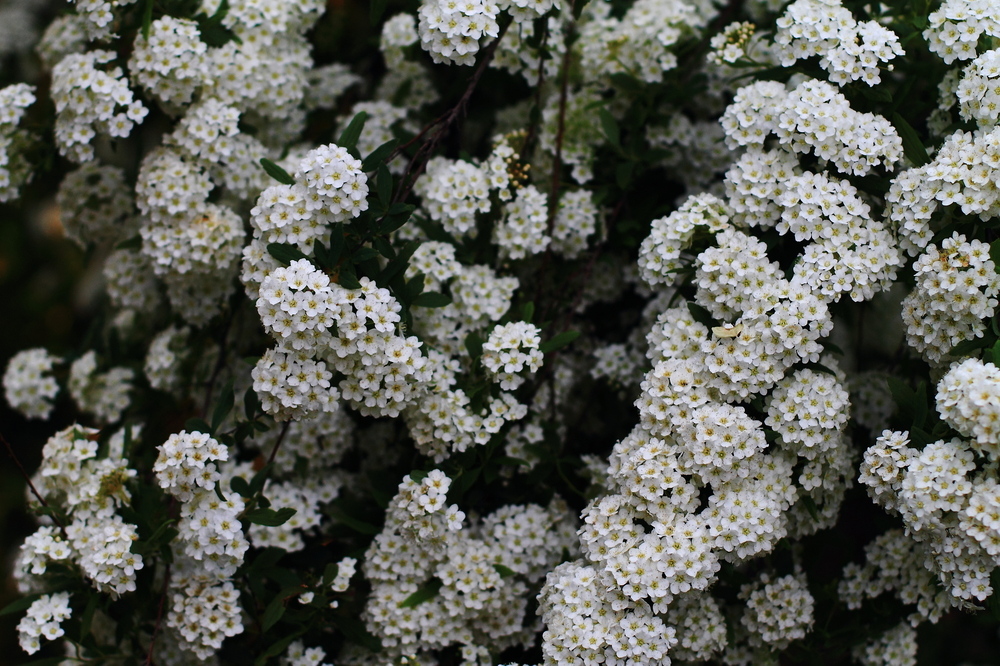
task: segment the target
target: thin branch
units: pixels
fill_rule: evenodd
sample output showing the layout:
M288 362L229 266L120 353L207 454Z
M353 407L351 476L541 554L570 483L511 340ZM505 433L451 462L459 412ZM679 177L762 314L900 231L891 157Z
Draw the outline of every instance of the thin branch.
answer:
M561 180L562 162L562 151L565 134L565 118L568 95L569 73L572 49L567 43L563 56L560 74L560 81L559 104L550 189L548 203L547 236L551 239L554 228ZM549 304L542 301L542 290L546 284L553 253L550 240L549 246L545 250L540 271L540 278L537 283L534 301L539 305L540 320L544 321L549 309ZM569 11L571 16L575 2L571 0L569 4Z
M291 421L286 421L283 426L278 438L270 454L266 464L269 465L273 462L279 449L285 438L286 434L290 427Z
M43 507L48 510L48 514L58 526L65 535L65 527L40 493L34 485L30 477L17 457L11 445L0 432L0 439L6 448L9 455L12 459L20 472L31 492Z
M394 197L392 202L403 202L408 197L417 178L422 174L430 155L454 124L465 115L467 105L481 78L494 56L497 46L509 27L511 21L508 17L501 25L496 39L485 49L469 82L462 96L453 108L427 125L415 138L396 149L390 156L390 160L403 149L409 146L433 127L438 126L437 131L426 141L422 144L410 161L401 179L401 186Z
M171 571L169 562L166 567L158 608L156 621L153 630L146 659L144 663L145 666L153 666L153 654L156 637L162 622L164 607Z

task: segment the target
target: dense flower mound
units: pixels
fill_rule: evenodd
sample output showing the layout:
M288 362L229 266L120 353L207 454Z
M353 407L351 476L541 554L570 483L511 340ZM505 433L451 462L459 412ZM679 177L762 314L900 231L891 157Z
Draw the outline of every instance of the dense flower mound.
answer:
M70 0L5 0L0 7L0 277L8 319L1 350L6 407L0 441L38 522L9 552L20 648L74 662L328 666L770 665L828 659L878 666L980 661L995 646L1000 532L1000 13L994 0L862 3L837 0L423 0L406 3L306 0Z

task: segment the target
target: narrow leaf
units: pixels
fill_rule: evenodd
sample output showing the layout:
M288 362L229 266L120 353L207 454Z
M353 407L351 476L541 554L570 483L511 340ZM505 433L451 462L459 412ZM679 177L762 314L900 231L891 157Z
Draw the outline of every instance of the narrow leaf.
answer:
M507 578L515 575L516 572L509 568L503 565L498 564L494 564L493 567L502 578Z
M266 158L261 158L260 162L267 174L277 181L282 184L289 185L295 184L294 178L289 174L284 169L274 162Z
M136 235L128 239L122 241L115 245L115 249L120 250L129 250L133 249L137 250L142 248L142 239L140 235Z
M362 170L366 172L370 172L375 170L379 164L384 163L385 159L393 152L398 144L398 139L393 139L383 144L370 153L362 162Z
M243 517L249 522L260 525L273 527L282 525L286 522L296 513L295 509L286 507L277 510L269 509L256 509L245 513Z
M207 422L199 418L189 418L185 423L185 430L188 432L200 432L208 434L212 434L214 432Z
M222 390L219 400L214 409L212 419L212 425L213 431L218 429L234 406L234 400L233 381L231 378Z
M0 612L0 616L12 614L25 610L35 601L43 595L39 594L33 594L17 599L4 607Z
M443 307L451 303L453 299L449 296L438 292L424 292L414 297L412 304L416 306L432 308Z
M443 582L436 578L434 578L415 592L410 595L403 601L399 603L399 608L411 608L416 606L435 597L443 586Z
M294 261L307 258L305 254L294 245L285 243L271 243L266 246L270 255L283 264L287 265Z
M540 345L539 349L544 354L557 350L568 345L580 336L580 331L564 331L545 342Z
M388 209L390 205L392 196L393 184L393 178L387 166L383 163L378 165L376 182L378 198L384 209Z
M337 144L352 152L356 151L357 143L368 116L366 112L360 110L353 118L341 134L338 140Z
M893 113L892 118L892 122L900 136L905 154L908 159L918 167L928 163L930 159L925 146L914 128L898 113Z
M606 108L599 109L599 119L605 136L611 145L621 151L620 134L620 129L616 120Z

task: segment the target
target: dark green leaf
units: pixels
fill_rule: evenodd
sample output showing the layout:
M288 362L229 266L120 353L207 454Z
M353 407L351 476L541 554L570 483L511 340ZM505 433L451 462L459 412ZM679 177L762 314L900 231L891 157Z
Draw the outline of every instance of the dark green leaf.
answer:
M376 653L382 651L382 646L380 640L367 631L365 625L361 620L354 616L343 614L337 614L332 619L333 623L347 639L366 648L370 651Z
M533 302L528 302L523 305L522 310L522 320L530 323L534 315L535 307Z
M503 578L507 578L515 575L517 573L509 568L503 565L497 564L493 564L493 567L499 575Z
M399 603L399 608L411 608L416 606L435 597L443 586L443 582L436 578L434 578L415 592L410 595L403 601Z
M886 103L892 103L892 96L887 89L876 87L870 87L865 85L860 87L862 95L867 99L871 101Z
M47 658L43 658L26 662L22 662L22 666L58 666L66 661L66 657L51 657Z
M544 354L557 350L568 345L580 336L580 331L564 331L545 342L540 345L539 349Z
M919 167L925 164L930 160L925 146L914 128L898 113L893 113L892 118L892 122L900 136L906 157L915 165Z
M820 516L817 505L812 497L808 495L802 495L802 502L807 511L814 521L819 522Z
M383 144L370 153L363 161L362 166L362 170L366 172L370 172L376 169L380 163L384 163L385 159L393 152L398 144L398 139L393 139Z
M396 258L396 253L390 242L383 236L376 236L372 241L372 245L378 252L382 256L390 260Z
M379 257L379 252L375 249L371 247L361 247L354 255L353 259L355 263L358 263Z
M227 384L223 387L219 400L213 412L212 423L213 431L219 428L234 406L234 401L233 380L229 380Z
M276 163L266 158L261 158L260 162L267 174L272 178L282 184L289 185L295 184L295 179Z
M697 322L711 329L717 325L710 312L702 306L694 302L690 301L687 304L688 309L693 319Z
M609 143L618 150L621 150L620 135L620 129L616 120L606 108L599 109L599 118L603 132Z
M89 598L86 606L81 618L80 631L81 641L89 635L91 631L93 617L101 599L100 595L92 594Z
M378 534L381 530L376 526L361 520L351 517L338 507L332 507L330 512L332 517L338 521L360 533L372 535Z
M384 234L388 234L402 227L410 218L415 207L409 204L400 204L398 202L390 206L389 213L382 221L379 227L379 233Z
M453 299L449 296L438 292L423 292L415 297L412 302L413 306L427 307L430 308L443 307L451 303Z
M252 386L246 390L244 397L244 405L246 418L252 422L261 408L260 400Z
M420 241L408 241L398 253L386 266L379 277L380 282L387 283L393 278L407 267L409 260L415 251L420 245Z
M188 432L202 432L210 435L214 432L207 422L199 418L189 418L185 423L185 430Z
M254 666L264 666L270 658L278 655L284 653L291 643L305 633L308 628L307 625L284 637L272 644L263 651L254 662Z
M266 631L277 623L284 614L286 607L286 603L290 596L297 592L294 588L291 590L283 590L273 598L264 611L261 622L262 629Z
M152 18L155 0L145 0L142 19L142 34L144 39L148 40L151 29Z
M269 254L281 263L287 265L297 260L306 259L306 255L294 245L283 243L271 243L266 246Z
M636 163L632 161L627 161L619 164L616 169L616 184L622 189L628 189L632 179L632 177Z
M255 509L244 514L243 517L247 522L265 526L278 526L282 525L286 522L296 513L295 509L286 507L277 510L269 509Z
M326 565L322 579L323 586L329 586L337 576L339 570L338 563L334 562L331 562Z
M352 119L346 128L344 129L339 138L337 144L351 152L356 152L357 144L368 116L366 112L360 110Z
M991 259L994 263L995 269L996 272L1000 273L1000 239L995 239L990 245L990 249L989 254Z
M338 275L338 281L340 285L346 289L360 289L361 285L354 271L353 266L345 265L341 269Z
M585 7L588 4L589 0L577 0L573 6L573 16L574 20L579 20Z
M388 209L391 203L393 187L393 178L387 166L383 163L378 165L376 181L378 199L382 205L383 209Z
M25 610L35 601L43 595L39 594L32 594L15 600L4 607L0 612L0 616L12 614Z
M471 331L466 337L464 343L466 349L473 360L477 359L482 356L484 340L477 331Z
M116 244L115 249L120 250L137 250L142 248L142 239L140 235L136 235L126 240L124 240Z
M238 476L234 476L230 483L231 489L242 497L246 498L250 498L253 494L250 489L249 483L242 477Z
M972 355L981 349L990 345L993 340L984 337L965 340L954 346L948 353L951 356L960 358Z

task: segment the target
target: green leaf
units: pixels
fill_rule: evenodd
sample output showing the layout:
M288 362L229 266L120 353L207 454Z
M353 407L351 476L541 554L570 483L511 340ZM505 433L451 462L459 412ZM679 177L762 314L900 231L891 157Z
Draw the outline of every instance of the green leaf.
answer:
M539 349L544 354L557 350L568 345L580 336L581 331L564 331L545 342L540 345Z
M919 167L930 161L926 148L916 131L899 113L892 113L892 122L900 136L906 157L915 165Z
M876 87L870 87L866 85L860 87L862 95L867 99L871 101L886 103L892 103L892 96L887 89Z
M573 16L574 20L579 20L585 7L588 4L589 0L577 0L573 7Z
M285 243L271 243L266 246L269 254L282 264L288 265L294 261L303 259L307 259L306 255L294 245Z
M717 324L708 310L702 306L690 300L687 304L689 312L694 320L710 329L717 326Z
M379 228L379 234L388 234L398 229L408 222L416 206L409 204L402 204L398 202L390 206L388 215L381 221Z
M81 617L80 632L81 641L91 633L91 629L93 617L101 600L101 596L93 593L89 598L84 611Z
M381 145L364 158L362 165L362 170L366 172L370 172L376 169L380 163L384 163L386 159L395 149L398 144L398 139L393 139Z
M234 476L230 482L230 486L233 491L244 498L250 498L253 494L250 489L249 483L242 477L238 476Z
M212 427L213 431L218 429L234 406L234 400L233 381L231 378L227 383L222 390L219 400L214 409L212 419Z
M378 198L384 209L388 209L391 203L393 187L393 178L391 173L388 168L383 162L378 165L376 182Z
M189 418L185 423L185 430L188 432L202 432L210 435L214 432L207 422L199 418Z
M493 567L499 575L503 578L507 578L515 575L517 573L509 568L503 565L497 564L493 564Z
M344 129L339 138L337 144L351 152L356 152L358 139L359 139L368 116L366 112L360 110L352 119L346 128Z
M340 285L346 289L360 289L361 285L355 273L353 266L345 265L341 269L338 275L338 281Z
M145 0L142 19L142 34L144 39L148 40L151 29L152 18L155 0Z
M307 631L308 624L287 636L283 637L265 649L254 662L254 666L264 666L270 658L276 656L285 652L289 645Z
M478 331L472 331L465 337L464 345L470 356L474 360L480 358L483 352L483 347L484 341Z
M358 532L364 534L373 535L378 534L381 530L376 526L361 520L351 517L338 507L332 507L330 511L331 517Z
M246 390L244 397L244 403L245 415L248 421L253 421L261 409L261 404L260 400L252 386Z
M348 640L364 647L371 652L378 653L383 649L379 639L367 631L364 623L355 616L344 614L339 614L332 617L332 622Z
M339 569L338 563L334 562L331 562L326 565L322 579L323 586L325 587L330 585L337 576Z
M379 277L379 282L387 283L406 268L409 260L415 251L421 245L420 241L408 241L392 260L385 267Z
M617 122L610 112L604 108L599 109L599 118L603 132L609 143L618 150L621 150L620 135L620 129Z
M423 292L415 297L412 302L413 306L427 307L430 308L443 307L451 303L453 299L449 296L438 292Z
M372 244L379 254L387 259L391 260L396 257L396 253L391 243L383 236L377 236L372 240Z
M535 307L533 302L528 302L523 305L522 310L522 320L526 322L530 323L534 315Z
M633 161L628 161L618 164L616 170L616 184L622 189L628 189L631 182L636 163Z
M808 495L802 495L802 502L807 511L814 521L819 522L820 520L820 516L817 505L812 497Z
M1000 239L996 239L990 244L990 248L989 255L995 266L995 271L1000 272Z
M275 180L282 184L289 185L295 184L295 179L276 163L266 158L261 158L260 163L268 175Z
M362 247L353 255L353 260L355 263L359 263L379 257L379 252L375 249L371 247Z
M0 612L0 616L12 614L25 610L35 601L43 595L39 593L40 594L34 594L19 598L5 606Z
M264 611L261 622L262 629L266 631L277 623L284 614L286 607L286 603L290 597L302 591L296 588L285 588L273 598Z
M296 509L286 507L277 510L260 508L244 513L243 518L251 523L266 526L278 526L282 525L290 519L296 512Z
M984 337L965 340L954 346L948 353L948 355L960 358L972 355L979 350L988 346L993 341Z
M411 608L416 606L435 597L443 586L443 582L436 578L434 578L408 597L397 606L400 608Z
M136 235L128 239L115 244L115 250L139 250L142 246L142 238L140 235Z
M378 25L385 10L387 4L387 0L370 0L370 22L373 26Z

